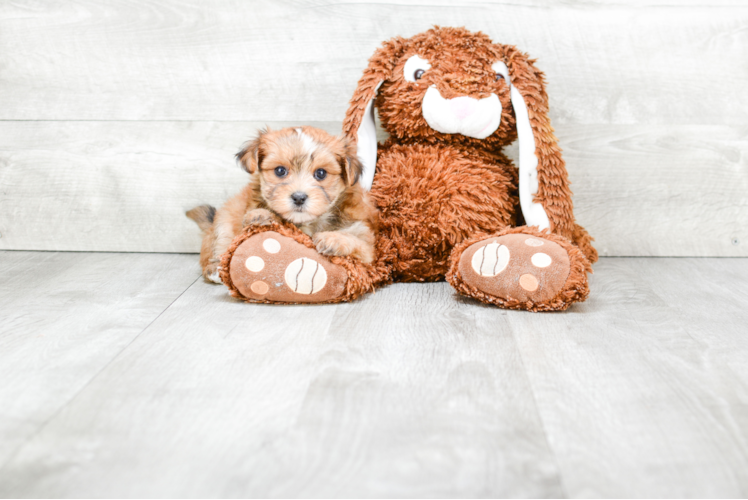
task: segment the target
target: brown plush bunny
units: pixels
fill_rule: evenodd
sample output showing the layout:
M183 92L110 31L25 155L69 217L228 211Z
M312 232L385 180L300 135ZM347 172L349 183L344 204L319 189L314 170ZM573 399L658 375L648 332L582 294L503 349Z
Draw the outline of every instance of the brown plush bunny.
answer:
M486 35L459 28L435 28L407 39L393 38L375 52L357 87L343 125L343 132L356 143L364 171L360 182L369 192L381 214L376 246L377 260L370 266L346 257L327 258L317 254L310 239L291 226L250 227L236 240L222 261L222 278L236 297L262 302L333 302L349 300L388 281L433 281L445 279L461 293L506 308L542 311L566 309L573 302L585 300L589 292L587 275L598 256L586 231L575 223L567 172L550 123L543 74L533 65L533 61L513 46L494 44ZM248 277L244 264L247 258L261 254L265 239L280 241L282 250L272 256L273 268ZM374 107L390 137L382 146L375 139ZM501 151L519 138L519 170ZM261 296L252 292L253 279L269 283L269 292ZM311 293L298 293L298 281L309 278L318 283L301 288ZM323 270L306 278L303 269Z

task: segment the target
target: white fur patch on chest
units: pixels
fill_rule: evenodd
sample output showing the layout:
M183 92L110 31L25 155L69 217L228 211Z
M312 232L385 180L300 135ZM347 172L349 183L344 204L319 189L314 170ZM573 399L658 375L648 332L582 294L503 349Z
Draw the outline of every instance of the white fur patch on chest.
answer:
M496 94L492 94L488 97L481 99L477 99L467 96L463 96L451 99L446 99L442 97L438 89L433 85L428 88L422 103L422 113L429 126L438 132L450 134L458 134L479 139L485 139L497 130L500 124L502 109L501 102Z

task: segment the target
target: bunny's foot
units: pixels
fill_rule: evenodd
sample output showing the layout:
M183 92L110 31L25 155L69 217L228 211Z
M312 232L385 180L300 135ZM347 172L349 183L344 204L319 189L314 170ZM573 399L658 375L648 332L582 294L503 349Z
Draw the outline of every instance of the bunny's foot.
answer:
M575 302L584 301L589 293L586 273L591 271L590 264L582 253L565 238L528 227L509 228L490 237L481 236L470 239L457 246L452 252L447 280L460 292L473 298L505 308L538 311L553 311L564 310Z
M348 257L327 257L319 254L308 236L293 228L274 223L268 226L251 226L238 236L222 259L221 268L221 279L229 289L232 296L251 302L280 303L326 303L350 300L373 288L373 268Z

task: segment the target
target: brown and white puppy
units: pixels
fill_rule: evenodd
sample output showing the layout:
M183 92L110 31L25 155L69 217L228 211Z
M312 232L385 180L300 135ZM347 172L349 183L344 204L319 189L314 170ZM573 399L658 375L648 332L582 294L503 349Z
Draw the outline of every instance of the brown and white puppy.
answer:
M356 154L357 149L343 137L335 137L313 126L260 132L257 138L247 143L237 155L238 161L251 176L249 184L238 194L226 202L218 211L207 205L197 207L187 212L187 216L196 221L204 233L200 262L206 281L220 283L219 268L220 260L236 235L249 224L266 225L274 221L286 221L292 223L303 232L312 237L318 252L330 256L349 256L370 264L375 258L374 245L378 214L365 191L358 182L362 169Z

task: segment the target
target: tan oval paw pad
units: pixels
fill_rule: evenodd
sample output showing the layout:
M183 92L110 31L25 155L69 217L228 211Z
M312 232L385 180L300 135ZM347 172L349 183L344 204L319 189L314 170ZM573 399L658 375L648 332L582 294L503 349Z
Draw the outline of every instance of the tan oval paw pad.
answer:
M544 268L549 266L553 262L550 256L544 253L535 253L531 258L531 262L535 267Z
M272 238L268 238L263 241L263 249L269 253L274 254L278 253L280 251L281 247L280 243L276 239Z
M249 271L253 272L257 272L261 271L264 267L264 263L263 259L257 256L250 256L245 262L245 266Z
M260 295L264 295L268 293L269 287L265 282L261 281L256 281L251 285L250 289L255 293L259 294Z
M539 284L537 279L533 275L529 274L525 274L520 277L519 282L520 286L526 290L531 292L537 290Z
M525 245L536 247L538 246L542 246L544 243L544 241L540 239L531 237L529 237L524 241Z

